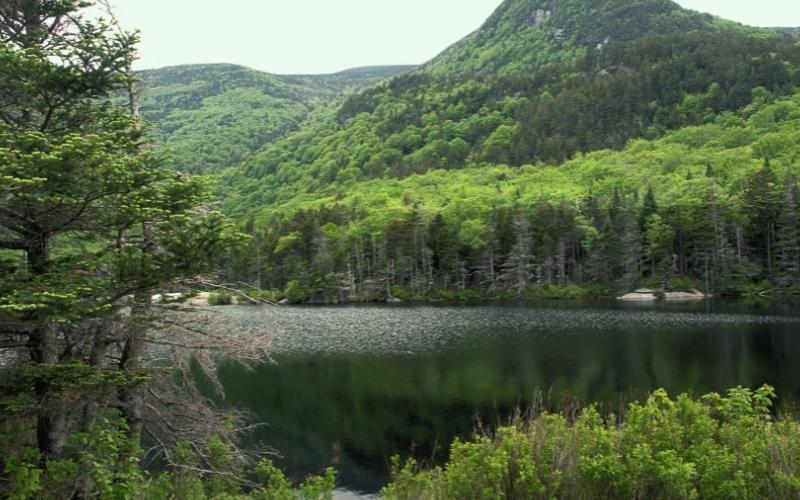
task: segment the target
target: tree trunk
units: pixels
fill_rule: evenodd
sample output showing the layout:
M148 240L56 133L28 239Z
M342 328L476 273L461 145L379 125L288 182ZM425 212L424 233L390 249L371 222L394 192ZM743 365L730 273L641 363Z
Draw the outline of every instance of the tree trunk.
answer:
M147 325L142 321L148 312L151 305L151 298L150 291L145 289L136 293L134 297L134 304L131 311L132 322L129 334L125 342L119 367L129 375L143 371L146 349ZM119 392L123 415L128 425L128 433L131 438L138 440L143 429L142 410L144 402L144 393L141 387L123 387ZM133 70L129 65L128 70L128 94L131 115L136 118L140 118L139 101L139 96L136 90ZM142 226L142 245L141 250L144 255L152 253L154 242L154 230L151 222L144 222Z
M108 343L105 327L98 327L94 333L94 340L89 358L89 365L97 369L101 369L105 366ZM81 423L81 427L85 433L94 425L100 406L98 398L87 402L83 412L83 418Z
M125 342L119 366L121 370L130 375L136 374L144 370L144 359L146 352L147 325L144 321L151 305L150 290L138 291L134 296L134 302L131 312L131 321L130 330ZM131 438L138 439L143 429L142 410L144 395L143 389L139 387L122 387L119 392L123 416L128 424L128 433ZM153 238L153 229L151 223L143 223L143 234L142 253L147 254L152 252Z
M37 401L41 404L42 408L37 418L37 446L43 457L44 462L59 457L66 440L66 430L67 426L66 413L58 397L53 394L48 379L42 378L34 381L34 389ZM40 326L33 329L29 336L29 345L32 361L40 365L57 365L58 359L57 332L46 326Z
M129 334L124 346L120 363L120 368L128 374L135 374L142 371L144 367L144 359L146 348L145 342L147 333L147 325L135 323L131 325ZM131 438L138 438L141 434L143 428L142 411L144 391L138 387L124 387L118 391L123 415L128 425L128 433ZM150 296L141 293L136 296L132 314L133 320L143 317L149 306Z
M57 458L60 454L66 439L66 413L58 400L52 393L49 381L45 378L34 380L34 389L37 400L43 406L37 418L37 446L42 455L44 462ZM58 361L58 343L57 330L50 327L42 321L34 317L35 325L29 333L28 345L32 362L41 365L56 365ZM45 234L29 240L26 251L28 270L33 276L41 276L47 272L49 265L49 237Z

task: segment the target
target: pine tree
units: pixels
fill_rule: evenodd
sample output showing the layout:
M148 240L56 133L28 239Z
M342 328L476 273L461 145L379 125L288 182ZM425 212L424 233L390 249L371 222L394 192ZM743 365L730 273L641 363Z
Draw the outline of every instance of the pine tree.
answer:
M770 279L774 278L775 250L775 236L776 223L781 207L783 198L780 187L768 161L766 161L763 167L749 179L741 198L744 210L750 220L746 228L746 242L753 253L753 257L762 265L762 275Z
M513 291L518 295L523 295L527 290L530 284L532 277L533 264L532 243L529 224L527 218L520 208L517 207L513 221L513 229L515 241L502 267L502 279L505 283L507 288Z
M640 231L644 231L647 226L647 222L650 216L658 212L658 206L656 201L654 191L650 185L647 190L642 203L642 207L639 214L639 225Z
M432 253L432 266L436 273L440 286L446 290L453 281L453 277L458 266L458 257L457 236L451 226L446 223L441 213L438 213L430 223L428 229L430 246Z
M784 183L784 197L782 207L776 223L776 280L779 285L784 286L797 285L800 281L800 211L798 211L798 190L796 181L793 175L788 174Z
M127 110L113 105L108 96L126 90L137 36L116 31L109 23L88 20L83 14L86 3L73 0L16 0L0 5L0 231L0 247L15 252L25 265L0 275L0 341L10 335L25 338L32 361L40 374L33 379L37 410L37 442L45 461L60 456L68 425L64 396L56 389L62 373L73 370L71 363L104 363L107 349L117 341L106 330L88 326L115 313L126 296L147 292L173 278L207 270L209 261L235 240L223 219L213 212L193 212L208 194L203 182L170 172L157 152L144 147L141 122ZM143 227L150 227L153 234L145 234ZM71 342L66 350L67 331Z
M734 283L741 274L737 261L736 254L728 236L727 222L720 205L717 192L718 188L713 172L709 165L706 176L709 181L704 199L704 208L706 212L708 235L703 253L704 261L703 265L707 291L712 292L724 290Z
M650 270L651 275L656 275L656 252L650 248L650 244L647 234L652 216L658 213L658 207L655 198L654 191L650 185L647 190L642 203L642 207L639 213L638 225L642 240L639 245L642 249L642 255L645 260L643 267Z
M640 277L639 262L639 257L641 253L638 227L635 219L623 196L615 189L612 194L606 214L606 224L600 230L600 246L598 250L601 256L604 273L602 281L606 283L617 283L622 287L629 287Z

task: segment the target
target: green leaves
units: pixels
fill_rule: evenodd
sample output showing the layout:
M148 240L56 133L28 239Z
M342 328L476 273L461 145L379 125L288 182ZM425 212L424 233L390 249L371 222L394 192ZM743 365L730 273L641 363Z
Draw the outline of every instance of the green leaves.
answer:
M795 465L798 444L792 441L800 430L797 420L785 419L775 423L768 417L774 393L770 386L754 390L739 388L730 390L725 398L714 393L697 401L684 394L672 400L663 390L656 391L643 403L632 403L620 424L614 415L603 417L591 406L574 421L569 423L562 416L547 414L498 429L495 435L481 435L467 443L456 441L452 446L448 463L442 468L421 472L412 460L403 465L396 458L393 464L393 483L382 491L389 498L706 498L728 497L747 498L779 498L798 495L798 474Z
M800 96L761 101L734 114L720 115L714 123L681 129L655 141L631 141L623 151L600 151L577 156L557 167L537 164L518 168L466 162L458 169L435 168L420 174L358 181L367 172L356 167L355 157L377 159L381 169L393 162L397 169L413 169L429 161L430 166L443 160L441 140L423 144L436 134L473 134L449 123L434 120L431 130L413 125L389 137L391 151L405 153L406 139L418 136L424 141L406 156L384 163L380 152L390 151L375 138L376 131L360 122L379 123L382 103L370 117L363 112L348 122L352 135L345 129L326 137L322 128L301 132L259 156L270 167L262 172L257 161L248 164L248 183L239 185L233 172L223 178L245 193L229 201L226 210L250 212L256 222L251 231L267 234L258 245L262 256L270 255L269 273L263 265L261 273L279 288L296 278L309 290L320 275L301 279L301 273L316 272L315 259L324 248L314 236L325 225L335 225L346 237L331 255L334 273L341 278L358 263L359 252L364 252L361 270L368 266L374 278L394 260L406 266L394 274L398 285L409 288L414 258L419 269L429 267L424 252L433 251L434 282L445 290L469 276L467 287L487 288L508 260L514 235L501 215L519 206L528 219L533 239L529 253L540 270L534 293L546 284L593 284L629 288L646 279L651 287L682 290L699 286L713 292L747 292L749 285L773 277L788 288L797 274L794 180L785 181L787 175L798 175ZM764 166L757 144L772 136L782 138L769 167ZM256 280L246 255L234 264L238 275L247 282ZM487 138L515 127L491 119L483 132ZM438 218L454 248L447 249L437 241L442 231L432 224ZM414 236L409 227L417 226L417 250L401 244ZM322 178L338 170L342 180L328 184ZM553 266L566 261L565 283ZM478 125L487 116L483 110L472 116ZM366 143L352 149L346 146L361 137ZM303 154L302 162L292 158L293 153ZM506 144L498 154L509 152ZM296 188L307 181L309 188Z

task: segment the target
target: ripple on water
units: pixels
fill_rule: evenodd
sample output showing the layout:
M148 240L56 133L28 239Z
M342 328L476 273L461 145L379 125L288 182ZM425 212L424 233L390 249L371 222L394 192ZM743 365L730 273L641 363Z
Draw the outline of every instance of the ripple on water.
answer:
M644 330L678 331L708 327L733 327L763 324L800 324L800 317L694 312L636 311L608 309L476 306L472 307L432 307L428 306L406 307L349 306L345 307L289 307L273 308L227 307L222 310L233 319L233 324L274 335L273 355L416 355L460 348L480 342L491 342L516 338L545 340L548 334L569 335L578 332L582 334L594 332L611 334Z

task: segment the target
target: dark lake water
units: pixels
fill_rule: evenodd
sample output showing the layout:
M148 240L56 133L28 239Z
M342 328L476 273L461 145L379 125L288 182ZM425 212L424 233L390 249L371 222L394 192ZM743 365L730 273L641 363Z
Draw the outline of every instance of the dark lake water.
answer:
M252 370L226 365L220 371L229 405L246 408L267 425L249 438L276 448L284 458L276 461L296 479L336 462L341 485L351 491L373 493L388 481L389 458L396 454L437 461L446 458L448 444L455 437L468 437L479 419L490 426L504 421L516 410L541 399L554 407L569 397L585 402L600 401L613 412L627 401L645 396L650 389L665 388L672 394L689 391L698 395L737 386L774 385L784 402L800 398L800 303L763 300L711 301L688 304L627 304L613 301L525 303L424 306L417 305L260 308L228 307L217 310L233 318L232 328L251 327L275 336L273 355L275 362Z

